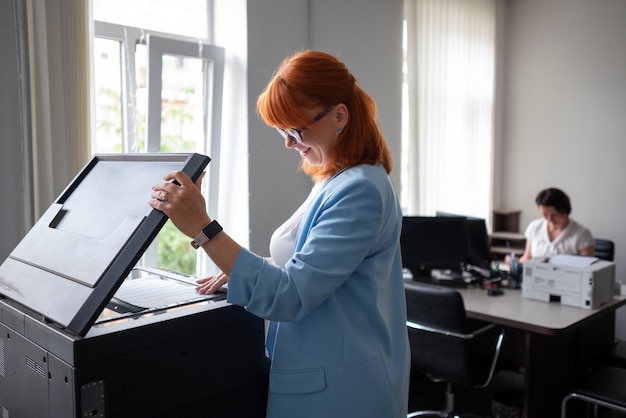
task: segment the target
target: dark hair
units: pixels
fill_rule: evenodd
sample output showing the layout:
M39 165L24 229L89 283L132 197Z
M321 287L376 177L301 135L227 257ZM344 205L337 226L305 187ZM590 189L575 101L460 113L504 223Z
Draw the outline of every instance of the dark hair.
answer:
M561 190L557 188L548 188L539 192L536 197L535 201L538 206L551 206L555 208L558 212L568 215L571 213L571 205L570 200L567 194Z
M304 159L302 165L304 172L317 180L329 177L346 168L362 164L382 164L389 174L392 169L391 155L380 129L376 117L376 103L358 84L355 78L343 63L333 56L322 52L306 50L295 54L285 59L277 69L272 79L257 100L257 110L267 125L289 128L304 126L311 120L303 110L318 107L327 108L342 102L348 109L349 119L341 134L342 140L336 142L331 151L330 162L324 166L311 166Z

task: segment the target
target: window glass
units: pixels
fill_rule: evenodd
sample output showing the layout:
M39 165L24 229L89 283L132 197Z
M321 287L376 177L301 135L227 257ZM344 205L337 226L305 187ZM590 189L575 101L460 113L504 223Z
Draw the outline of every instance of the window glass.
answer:
M96 24L94 40L94 76L96 116L96 132L93 148L93 153L139 153L148 151L147 131L148 93L148 49L146 42L149 35L157 31L161 37L172 39L184 36L201 52L202 48L199 38L206 39L207 26L206 0L193 0L171 1L153 0L145 1L93 0L93 13ZM162 59L160 95L156 96L161 109L160 152L195 152L207 154L206 134L211 123L208 111L207 96L213 89L207 83L207 64L202 59L181 55L163 54ZM156 240L146 252L142 260L143 264L195 275L204 257L190 246L189 239L181 233L168 221L161 230Z
M161 119L161 152L204 152L203 93L203 60L194 58L170 55L164 55L163 59L161 103L162 108Z
M120 41L96 37L94 39L94 69L96 136L93 146L94 153L146 152L145 142L147 97L146 86L147 58L147 49L144 44L134 44L134 61L135 72L134 77L130 77L128 72L133 71L128 54L133 53L125 49ZM130 85L125 88L122 78ZM128 126L128 132L124 136L124 128ZM121 73L127 71L126 77Z
M97 0L93 0L93 14L94 20L102 21L127 26L140 27L157 31L204 39L208 38L207 9L207 0Z
M204 141L204 116L203 85L203 63L201 59L165 54L162 58L161 123L161 135L160 152L193 152L206 153ZM159 234L158 249L158 262L160 267L191 274L196 273L197 253L189 244L189 239L175 228L169 220Z
M121 64L121 45L119 41L97 38L94 41L94 57L95 87L96 97L95 101L96 107L96 153L118 153L123 151L122 97L121 93L122 89L120 72Z

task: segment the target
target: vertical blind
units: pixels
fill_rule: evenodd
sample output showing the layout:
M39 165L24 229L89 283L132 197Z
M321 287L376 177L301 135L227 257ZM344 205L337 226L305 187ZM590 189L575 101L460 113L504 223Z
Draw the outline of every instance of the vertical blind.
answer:
M482 217L489 220L492 199L495 63L496 0L406 0L406 66L408 135L407 146L407 180L403 191L406 195L406 210L411 214L431 215L438 210Z

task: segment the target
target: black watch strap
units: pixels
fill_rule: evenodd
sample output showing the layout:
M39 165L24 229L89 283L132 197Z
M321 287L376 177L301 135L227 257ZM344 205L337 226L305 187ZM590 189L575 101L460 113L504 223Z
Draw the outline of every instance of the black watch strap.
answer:
M204 228L202 230L194 239L191 243L193 248L197 249L203 246L204 244L212 239L219 233L224 229L222 227L215 219Z

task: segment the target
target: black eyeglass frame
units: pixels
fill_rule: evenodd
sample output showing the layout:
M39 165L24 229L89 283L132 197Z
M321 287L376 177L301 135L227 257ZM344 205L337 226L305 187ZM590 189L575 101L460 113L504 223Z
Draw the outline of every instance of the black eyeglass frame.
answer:
M274 125L274 127L284 140L289 140L294 143L299 144L303 144L302 131L306 128L294 129L282 129ZM332 105L321 112L312 119L310 123L311 124L318 122L320 120L336 107L336 105Z

